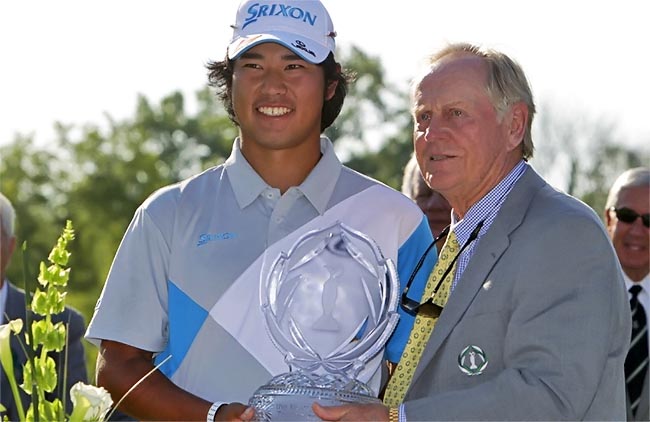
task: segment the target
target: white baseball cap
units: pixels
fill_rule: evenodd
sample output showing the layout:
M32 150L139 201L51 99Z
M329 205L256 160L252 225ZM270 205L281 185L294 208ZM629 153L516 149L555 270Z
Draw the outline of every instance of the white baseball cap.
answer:
M335 51L335 33L332 21L323 4L318 0L286 0L282 1L262 0L245 0L240 5L237 12L232 39L228 48L228 55L229 59L235 59L249 49L261 43L270 42L278 43L291 50L307 61L315 64L322 63L330 53Z

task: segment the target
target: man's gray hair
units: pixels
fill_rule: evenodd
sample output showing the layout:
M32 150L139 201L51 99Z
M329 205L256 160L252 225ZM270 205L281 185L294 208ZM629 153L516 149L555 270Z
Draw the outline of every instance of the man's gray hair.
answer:
M1 229L4 235L13 237L14 233L15 211L10 201L0 192L0 215Z
M629 169L619 175L610 189L604 210L608 210L612 207L616 206L621 190L632 187L648 187L650 190L650 169L646 167L638 167Z
M532 122L536 109L531 88L523 70L519 64L505 54L496 50L483 48L469 43L453 43L440 50L429 58L429 64L434 65L446 56L466 53L483 59L488 66L486 91L500 119L514 103L522 102L528 107L528 120L523 139L522 156L527 160L533 157L534 147L532 136Z

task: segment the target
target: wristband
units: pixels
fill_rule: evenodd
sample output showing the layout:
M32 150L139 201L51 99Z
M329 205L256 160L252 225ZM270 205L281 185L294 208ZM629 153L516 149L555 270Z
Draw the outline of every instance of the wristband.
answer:
M399 408L395 407L390 407L389 410L389 422L398 422L399 420Z
M215 420L215 416L219 408L225 402L214 402L211 406L207 414L206 422L214 422Z

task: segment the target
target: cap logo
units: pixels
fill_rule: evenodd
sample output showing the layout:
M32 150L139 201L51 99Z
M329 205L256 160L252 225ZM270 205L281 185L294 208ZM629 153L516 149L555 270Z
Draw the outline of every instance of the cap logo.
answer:
M291 44L294 47L304 51L309 54L315 57L316 57L316 55L313 51L308 49L305 43L299 40L295 40L295 42Z
M274 3L270 5L260 5L258 2L250 6L247 10L249 16L244 21L242 28L242 30L248 25L257 21L260 17L273 16L281 16L301 21L307 23L312 26L314 26L318 17L298 7L294 7L290 5L278 3Z

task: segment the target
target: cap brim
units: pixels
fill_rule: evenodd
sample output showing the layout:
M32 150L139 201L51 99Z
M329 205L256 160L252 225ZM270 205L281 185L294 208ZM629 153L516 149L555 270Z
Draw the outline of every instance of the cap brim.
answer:
M271 42L279 44L289 49L308 62L316 64L322 63L330 53L330 49L310 39L300 38L294 34L285 32L275 32L266 34L253 34L237 38L231 42L228 48L228 57L232 60L236 59L248 50L259 44Z

